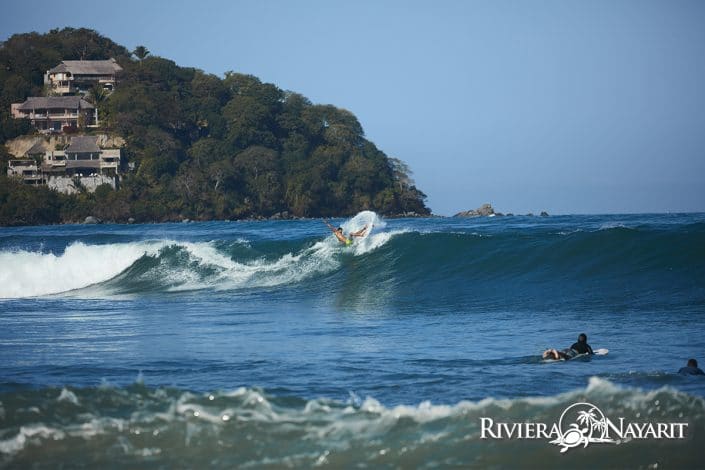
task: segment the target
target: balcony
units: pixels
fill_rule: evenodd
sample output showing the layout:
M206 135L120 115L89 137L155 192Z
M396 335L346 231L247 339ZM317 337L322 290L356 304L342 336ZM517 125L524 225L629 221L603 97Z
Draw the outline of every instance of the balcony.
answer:
M8 167L15 169L18 171L24 171L28 169L34 169L36 172L36 163L32 160L8 160Z
M50 119L54 120L61 119L78 119L80 113L74 112L66 112L62 113L27 113L20 116L23 118L34 120L41 120Z
M99 82L116 82L116 75L74 75L74 83L82 82L80 83Z
M53 85L52 88L54 92L61 94L69 94L74 92L73 87L70 85Z
M51 171L57 169L65 169L66 167L66 161L60 161L54 160L52 161L46 162L42 164L42 170L45 171Z
M100 169L118 169L118 162L116 161L109 161L101 160L100 165Z

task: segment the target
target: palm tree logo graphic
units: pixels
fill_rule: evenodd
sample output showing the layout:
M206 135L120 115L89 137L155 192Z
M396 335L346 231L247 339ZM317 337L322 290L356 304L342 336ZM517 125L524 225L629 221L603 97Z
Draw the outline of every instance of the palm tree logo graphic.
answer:
M598 407L592 404L584 402L580 402L572 405L565 409L560 418L559 423L560 436L549 442L561 447L561 453L565 453L569 449L581 445L584 447L591 443L617 443L617 441L609 438L607 420L604 415Z

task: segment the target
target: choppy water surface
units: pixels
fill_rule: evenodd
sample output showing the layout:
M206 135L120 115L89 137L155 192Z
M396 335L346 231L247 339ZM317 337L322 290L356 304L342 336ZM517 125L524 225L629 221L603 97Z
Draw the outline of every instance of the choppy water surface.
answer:
M0 465L22 467L32 464L195 466L390 466L527 465L698 466L705 437L705 377L685 377L674 374L689 357L705 360L705 215L566 216L545 218L423 219L382 220L371 212L340 223L347 231L374 223L371 235L348 248L339 245L320 221L236 222L115 226L61 226L0 229ZM577 401L589 401L613 418L689 422L688 440L635 440L618 445L593 444L563 453L545 440L479 439L481 416L507 421L556 421L564 408ZM543 363L539 354L548 347L567 348L584 331L594 348L610 348L607 356L561 363Z

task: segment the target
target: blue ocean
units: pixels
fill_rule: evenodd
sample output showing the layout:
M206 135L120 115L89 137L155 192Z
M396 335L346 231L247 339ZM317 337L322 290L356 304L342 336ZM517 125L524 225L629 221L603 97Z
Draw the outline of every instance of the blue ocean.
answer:
M77 225L0 228L0 467L15 468L312 468L518 468L702 468L705 443L705 377L676 374L690 357L705 363L705 214L389 219L367 211L348 219L333 219L347 233L367 225L372 231L349 247L339 244L321 220L214 222L132 225ZM556 422L567 407L579 401L592 404L613 421L688 423L684 439L626 438L618 444L592 443L563 451L545 439L482 437L482 417L509 423ZM556 362L541 360L546 348L566 349L584 332L593 348L609 348L609 354Z

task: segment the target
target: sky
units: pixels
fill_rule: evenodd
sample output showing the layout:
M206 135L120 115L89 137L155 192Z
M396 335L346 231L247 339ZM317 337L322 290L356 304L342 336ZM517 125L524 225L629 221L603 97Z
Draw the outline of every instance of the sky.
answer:
M408 162L418 187L428 195L427 203L435 214L449 215L490 202L500 212L567 214L590 213L705 212L705 2L698 0L412 1L381 0L139 1L0 1L0 41L18 33L73 26L91 28L130 49L144 44L152 53L221 76L228 70L254 75L281 88L301 93L315 103L336 105L356 114L370 140L388 155Z

